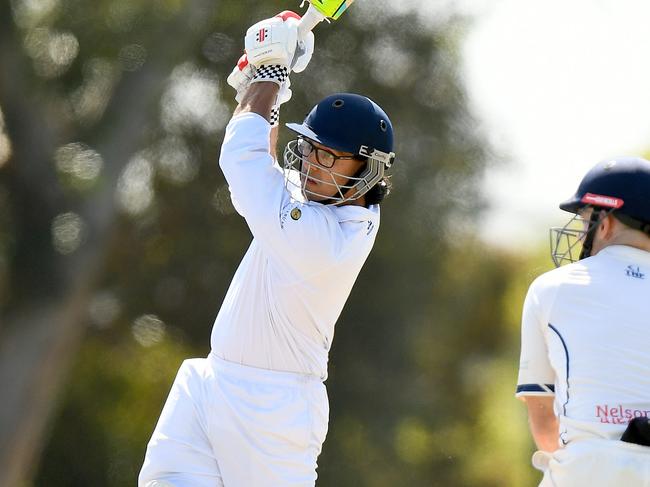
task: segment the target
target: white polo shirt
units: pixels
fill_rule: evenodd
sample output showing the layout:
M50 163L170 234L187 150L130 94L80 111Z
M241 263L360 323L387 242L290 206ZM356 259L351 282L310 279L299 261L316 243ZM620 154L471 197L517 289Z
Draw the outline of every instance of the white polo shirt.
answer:
M228 361L271 370L296 372L326 378L328 356L334 333L334 327L356 279L373 245L379 225L379 206L365 207L349 205L339 207L304 201L300 196L292 196L286 188L282 171L269 153L270 124L258 114L246 113L233 118L227 127L221 152L220 165L230 188L233 204L246 221L253 235L253 241L234 276L213 327L211 341L213 353ZM379 293L370 299L381 299Z
M632 247L618 245L607 247L594 256L543 274L532 283L524 304L522 327L521 361L516 396L555 395L554 408L560 423L560 439L563 444L585 438L619 439L631 419L637 416L650 416L650 253Z

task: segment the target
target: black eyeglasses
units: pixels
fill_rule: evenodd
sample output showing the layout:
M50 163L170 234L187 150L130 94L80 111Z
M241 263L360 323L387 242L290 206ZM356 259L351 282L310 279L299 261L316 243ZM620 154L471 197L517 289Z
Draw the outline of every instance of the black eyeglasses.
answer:
M320 165L327 168L331 168L337 160L355 159L355 156L338 156L327 150L322 148L316 147L312 142L305 138L299 137L297 140L297 151L301 157L305 158L311 155L315 151L316 155L316 159L319 164Z

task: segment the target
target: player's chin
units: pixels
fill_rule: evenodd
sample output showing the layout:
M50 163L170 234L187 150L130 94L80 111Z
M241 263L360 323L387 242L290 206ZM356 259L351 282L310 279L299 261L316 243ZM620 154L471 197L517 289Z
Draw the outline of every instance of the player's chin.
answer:
M311 189L307 188L305 192L306 198L310 201L316 202L320 202L324 201L328 199L328 197L318 192Z
M334 196L334 192L324 184L320 183L313 182L307 181L304 187L306 196L308 200L316 202L325 201L333 197Z

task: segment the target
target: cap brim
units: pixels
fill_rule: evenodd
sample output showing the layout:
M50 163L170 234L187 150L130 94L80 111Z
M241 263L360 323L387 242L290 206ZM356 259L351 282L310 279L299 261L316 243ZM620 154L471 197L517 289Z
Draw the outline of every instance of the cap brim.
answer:
M307 125L295 123L285 123L286 127L295 132L326 147L344 152L348 152L348 150L339 146L336 142L327 138L322 137L318 135L311 129Z
M564 201L558 206L563 210L572 213L578 213L579 209L583 206L585 206L581 201L574 196L568 200Z

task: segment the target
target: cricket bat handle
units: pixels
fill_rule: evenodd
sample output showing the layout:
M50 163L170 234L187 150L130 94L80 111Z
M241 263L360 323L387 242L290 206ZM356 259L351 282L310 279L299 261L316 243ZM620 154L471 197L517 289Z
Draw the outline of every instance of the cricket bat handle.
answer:
M325 20L326 16L318 10L310 3L308 9L301 19L298 26L298 39L304 39L307 34L312 31L315 26L322 21Z

